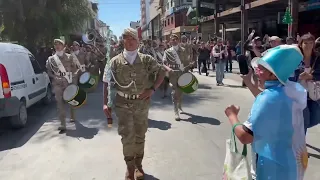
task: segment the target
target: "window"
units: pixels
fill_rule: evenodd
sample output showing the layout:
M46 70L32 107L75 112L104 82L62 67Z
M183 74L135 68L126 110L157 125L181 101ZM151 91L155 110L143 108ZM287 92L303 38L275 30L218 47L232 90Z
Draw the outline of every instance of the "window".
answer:
M173 17L171 17L171 24L173 24Z
M43 71L39 64L36 60L34 56L32 54L28 54L29 56L29 58L33 67L34 71L35 74L39 74L43 73Z
M168 25L170 25L170 19L167 19Z
M171 6L169 7L173 7L173 0L171 0L170 4L171 2Z

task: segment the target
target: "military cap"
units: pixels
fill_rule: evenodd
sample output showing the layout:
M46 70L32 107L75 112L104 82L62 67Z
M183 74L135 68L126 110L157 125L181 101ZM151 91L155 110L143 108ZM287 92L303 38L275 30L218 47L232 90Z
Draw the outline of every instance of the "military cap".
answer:
M54 39L54 43L62 43L60 44L65 45L65 42L63 40L59 39Z
M74 44L78 46L80 46L80 45L77 41L73 41L73 45Z
M179 36L175 34L171 34L170 36L170 40L171 38L175 38L179 39Z
M122 34L122 36L130 36L137 40L139 40L138 35L138 33L136 29L130 28L126 28Z

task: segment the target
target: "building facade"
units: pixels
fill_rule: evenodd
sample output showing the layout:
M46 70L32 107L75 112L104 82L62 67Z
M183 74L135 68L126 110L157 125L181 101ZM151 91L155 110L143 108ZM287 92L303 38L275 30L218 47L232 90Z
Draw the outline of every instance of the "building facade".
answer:
M159 3L160 10L161 14L160 22L162 29L162 39L168 40L171 33L172 34L173 33L179 35L177 36L186 35L191 38L197 36L197 29L196 24L192 24L191 20L187 17L187 12L190 6L194 8L196 5L196 1L194 0L161 0Z
M151 29L152 31L150 24L150 5L152 0L142 0L140 1L141 11L141 27L142 39L146 39L151 38Z

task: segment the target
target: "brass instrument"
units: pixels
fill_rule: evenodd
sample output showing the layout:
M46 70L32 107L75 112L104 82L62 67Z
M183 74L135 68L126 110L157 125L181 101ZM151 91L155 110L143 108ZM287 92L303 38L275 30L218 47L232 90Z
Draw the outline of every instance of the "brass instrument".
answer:
M98 31L93 29L92 30L88 30L83 36L82 34L82 41L86 44L88 44L94 47L100 55L105 57L105 54L100 51L96 46L97 41L99 43L105 43L106 41L106 39L102 37Z

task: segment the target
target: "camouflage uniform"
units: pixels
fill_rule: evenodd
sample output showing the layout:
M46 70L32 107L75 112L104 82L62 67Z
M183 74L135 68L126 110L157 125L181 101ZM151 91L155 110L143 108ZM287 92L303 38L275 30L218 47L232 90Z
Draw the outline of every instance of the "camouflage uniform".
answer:
M104 70L106 63L106 52L107 50L104 46L103 48L99 48L100 52L98 52L99 56L98 54L98 64L100 75L99 73L100 80L102 80L104 72Z
M78 55L74 54L78 60L81 66L84 65L84 67L86 67L88 66L89 62L88 58L87 57L87 53L83 52L84 51L79 51ZM82 68L77 66L79 65L76 63L76 59L73 59L75 64L79 70L76 75L76 77L79 81L79 78L83 72L81 69ZM85 72L86 68L84 70Z
M112 58L110 64L110 70L107 71L114 73L114 88L118 91L114 101L115 111L116 115L118 118L118 132L122 139L124 160L126 161L128 171L134 170L135 168L142 172L142 160L144 155L145 137L148 127L148 115L150 104L150 100L139 100L137 95L141 94L145 90L152 87L148 78L150 74L159 73L164 73L164 70L161 65L156 62L152 57L138 52L135 62L131 65L126 61L122 53ZM104 77L104 82L111 76L106 73Z
M97 76L99 76L99 66L97 58L97 55L92 52L87 52L86 56L87 62L88 60L88 64L87 68L90 73L91 74Z
M196 68L197 64L198 53L199 45L197 44L192 44L192 52L193 50L192 57L192 61L194 64L193 68Z
M185 50L185 51L188 57L189 58L187 58L190 63L193 59L193 45L189 43L181 43L180 46L186 49Z
M69 106L63 99L63 93L66 88L69 84L68 82L63 76L59 75L60 72L57 65L54 60L53 56L50 56L47 61L46 66L48 74L52 79L52 84L55 95L55 96L57 103L58 116L60 121L61 121L61 125L60 130L65 130L66 128L66 105ZM72 56L69 54L64 53L62 57L59 57L60 60L67 72L72 72L73 77L72 78L72 83L76 84L77 82L77 77L75 74L78 69L77 69L76 65L73 60ZM73 116L73 109L71 106L71 116Z
M179 64L176 63L175 58L173 51L173 47L166 50L164 54L164 63L174 71L169 73L169 81L172 85L172 99L174 106L175 120L180 120L179 114L179 110L182 111L182 92L178 87L177 85L178 79L183 73L188 71L191 67L190 68L191 61L188 57L185 48L178 46L180 48L176 51L179 57L181 62L185 68L183 72L179 69Z

